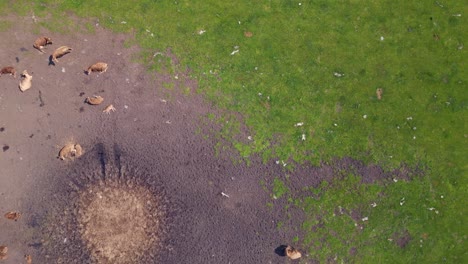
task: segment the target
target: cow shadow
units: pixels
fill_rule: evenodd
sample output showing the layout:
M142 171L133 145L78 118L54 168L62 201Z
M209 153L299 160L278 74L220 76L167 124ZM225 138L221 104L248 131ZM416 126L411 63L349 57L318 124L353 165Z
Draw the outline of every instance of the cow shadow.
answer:
M274 252L278 255L282 257L285 257L286 255L286 251L287 245L280 245L280 246L276 248Z

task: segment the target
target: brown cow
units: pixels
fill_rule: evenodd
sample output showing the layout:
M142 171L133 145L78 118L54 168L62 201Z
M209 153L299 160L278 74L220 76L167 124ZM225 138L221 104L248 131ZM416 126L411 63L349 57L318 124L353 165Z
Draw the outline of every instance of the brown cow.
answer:
M52 44L52 42L51 38L43 36L36 39L33 45L33 47L40 51L41 53L45 53L44 52L43 50L45 46Z
M0 75L6 74L10 74L11 75L15 78L16 78L16 72L15 68L11 66L9 66L2 68L0 71Z

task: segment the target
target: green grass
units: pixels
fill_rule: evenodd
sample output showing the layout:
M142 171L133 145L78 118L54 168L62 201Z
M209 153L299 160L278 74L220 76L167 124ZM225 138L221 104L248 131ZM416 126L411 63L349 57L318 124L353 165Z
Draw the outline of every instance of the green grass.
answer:
M468 7L461 1L364 1L345 0L290 1L286 0L225 2L212 0L200 1L136 1L82 0L64 1L52 0L30 1L23 0L0 2L0 12L14 11L22 15L30 15L34 11L35 16L64 23L40 23L52 30L62 32L79 27L62 15L72 13L93 18L83 28L91 28L98 18L100 24L117 31L134 32L140 45L150 54L170 48L181 60L181 66L175 66L165 58L146 62L151 70L168 70L172 74L189 66L200 85L198 90L214 102L218 107L243 114L243 121L228 113L215 121L225 125L218 136L221 142L229 141L245 160L256 153L266 160L272 159L319 164L332 158L350 156L368 163L376 163L389 170L404 164L411 166L422 164L428 168L422 179L392 184L361 185L357 177L344 177L343 181L355 189L356 193L349 192L346 185L336 182L311 192L310 196L292 202L296 207L305 209L312 218L304 223L306 230L315 224L313 214L324 213L324 230L310 231L308 236L299 239L309 248L316 248L316 238L325 237L326 247L312 255L322 260L333 258L338 254L340 259L366 263L387 262L460 262L465 256L467 229L463 225L467 211L465 204L467 189L466 159L467 153L467 111L466 34ZM357 232L348 216L333 217L329 214L337 207L358 208L369 215L365 230ZM388 235L406 231L413 237L408 246L401 250L388 241ZM272 188L273 195L281 194L279 200L288 197L287 182L278 179ZM252 140L247 140L240 132L242 122L250 128ZM351 256L348 251L353 242L358 246L357 255ZM375 94L377 88L384 89L383 100L377 100ZM368 207L378 197L378 207ZM402 207L398 203L403 196L407 201ZM421 248L419 239L428 234ZM246 31L254 33L250 38L243 36ZM428 207L437 208L439 214L429 211Z

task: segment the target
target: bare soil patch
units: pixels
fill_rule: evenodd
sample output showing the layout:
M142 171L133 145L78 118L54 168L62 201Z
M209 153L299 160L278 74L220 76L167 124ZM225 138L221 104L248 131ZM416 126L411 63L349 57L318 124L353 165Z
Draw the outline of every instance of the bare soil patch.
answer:
M158 241L159 217L165 217L158 210L158 203L152 193L148 191L145 187L136 185L126 185L113 181L108 181L105 183L95 184L82 191L78 203L78 217L77 221L80 227L80 231L81 237L86 245L96 263L136 263L140 260L140 256L146 253Z

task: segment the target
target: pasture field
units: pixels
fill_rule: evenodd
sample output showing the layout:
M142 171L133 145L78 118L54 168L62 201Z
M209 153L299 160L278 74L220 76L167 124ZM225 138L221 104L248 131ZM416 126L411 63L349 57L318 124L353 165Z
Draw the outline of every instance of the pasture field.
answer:
M384 171L406 170L406 179L389 178L363 182L362 175L352 170L336 170L336 177L317 186L305 186L300 194L290 187L288 177L272 176L271 183L264 183L274 199L284 199L289 203L285 211L294 209L304 211L305 217L300 226L277 225L279 229L286 228L300 228L295 242L309 254L304 259L318 260L322 263L462 263L467 261L466 195L468 190L467 161L467 46L467 24L468 6L461 1L360 1L346 0L197 1L179 0L175 1L55 0L0 1L1 15L11 12L27 17L45 17L37 25L62 33L76 27L72 15L88 18L86 27L91 31L95 22L119 32L133 32L137 43L145 50L140 59L152 70L175 72L174 67L189 68L190 77L198 81L197 93L202 93L218 108L225 110L224 116L210 115L206 117L223 126L215 138L221 142L228 141L240 154L240 160L247 161L254 155L260 155L265 162L276 160L284 166L292 179L296 166L331 164L337 159L348 158L377 166ZM181 62L177 64L157 52L169 49ZM376 93L377 88L383 89L382 99L378 99ZM8 24L0 23L0 31L9 28ZM231 147L219 143L219 149Z

